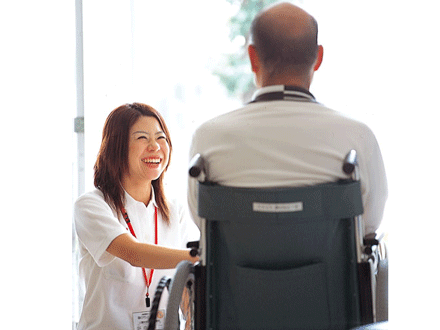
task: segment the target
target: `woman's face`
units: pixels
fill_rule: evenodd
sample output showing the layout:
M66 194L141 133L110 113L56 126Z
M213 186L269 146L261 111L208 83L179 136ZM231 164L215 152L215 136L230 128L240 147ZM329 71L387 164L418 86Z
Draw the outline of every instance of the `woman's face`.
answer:
M153 117L141 116L131 128L129 134L129 149L128 153L129 169L128 175L132 178L138 180L146 180L150 181L155 180L159 177L168 165L170 151L167 137L163 131L157 119Z

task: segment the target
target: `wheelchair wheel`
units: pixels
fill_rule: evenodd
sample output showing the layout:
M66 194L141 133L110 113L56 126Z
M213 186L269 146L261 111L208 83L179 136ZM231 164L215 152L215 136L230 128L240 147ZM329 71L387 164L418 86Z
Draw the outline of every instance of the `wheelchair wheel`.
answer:
M179 306L183 315L183 318L186 322L185 329L193 329L194 321L193 323L194 311L194 283L195 279L194 274L194 265L187 261L182 261L177 266L175 275L171 283L169 290L169 296L166 313L164 328L175 330L180 329Z
M163 277L162 277L156 289L156 290L152 306L150 313L149 321L148 330L154 330L156 327L156 322L159 305L162 294L166 287L169 291L169 286L171 282L171 278L166 276L165 276Z

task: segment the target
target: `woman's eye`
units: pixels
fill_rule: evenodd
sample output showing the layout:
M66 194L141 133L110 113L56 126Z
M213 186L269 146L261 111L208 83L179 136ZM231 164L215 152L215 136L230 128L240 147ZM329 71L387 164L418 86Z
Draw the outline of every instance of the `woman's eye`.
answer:
M165 139L166 141L166 136L160 136L156 139Z
M140 136L139 135L138 140L141 139L147 139L147 137L145 136Z

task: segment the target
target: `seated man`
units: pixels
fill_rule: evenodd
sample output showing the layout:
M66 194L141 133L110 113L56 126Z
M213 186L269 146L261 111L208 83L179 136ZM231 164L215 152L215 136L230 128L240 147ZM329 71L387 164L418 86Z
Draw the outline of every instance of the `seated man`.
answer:
M374 134L366 125L345 116L318 103L309 91L314 73L320 67L323 57L323 47L317 44L318 27L314 18L300 8L288 3L281 3L262 11L254 18L251 29L251 42L248 48L248 53L258 89L250 103L239 109L213 119L201 125L194 134L191 147L191 157L200 152L207 161L207 173L209 180L226 186L245 187L284 187L312 185L346 178L341 165L345 156L350 149L355 149L358 155L364 211L365 234L374 233L380 225L387 196L387 183L381 153ZM197 203L196 180L190 180L188 194L190 210L197 224Z

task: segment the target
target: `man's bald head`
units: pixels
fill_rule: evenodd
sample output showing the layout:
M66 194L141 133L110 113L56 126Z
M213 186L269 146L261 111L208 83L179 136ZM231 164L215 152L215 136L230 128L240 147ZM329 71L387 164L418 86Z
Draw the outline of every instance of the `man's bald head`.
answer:
M257 15L252 23L251 30L251 41L255 48L261 61L272 75L283 74L287 73L301 75L306 73L312 68L317 57L318 47L317 40L318 28L316 20L306 12L300 8L289 3L281 3L266 9Z

